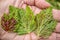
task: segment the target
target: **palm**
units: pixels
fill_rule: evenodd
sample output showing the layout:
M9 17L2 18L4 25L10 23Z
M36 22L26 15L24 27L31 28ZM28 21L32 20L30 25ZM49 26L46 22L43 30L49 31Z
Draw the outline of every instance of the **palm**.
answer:
M30 9L31 8L35 15L37 14L35 13L39 13L42 9L39 8L46 8L50 6L51 5L44 0L38 0L40 1L34 0L36 1L32 0L28 0L30 1L26 0L22 1L23 0L11 0L13 1L9 0L10 1L6 0L7 1L1 0L0 9L1 7L0 12L1 16L0 14L1 17L3 15L3 11L4 12L8 13L8 6L10 5L14 5L16 7L25 9L27 4L29 4ZM37 40L37 36L32 32L32 33L20 36L15 33L10 33L6 32L1 28L0 27L1 32L0 30L1 36L0 35L1 39L6 40ZM53 14L53 16L55 19L60 20L60 19L58 15L59 14ZM55 35L57 34L55 33L54 33L48 38L51 39L52 40L53 39L54 39L53 37L52 39L50 38L53 36L54 37L57 37L53 35ZM56 31L60 32L59 31L58 29L57 31L59 24L60 26L59 22L56 29ZM57 11L55 11L53 10L53 13ZM58 19L58 18L59 18L59 19Z

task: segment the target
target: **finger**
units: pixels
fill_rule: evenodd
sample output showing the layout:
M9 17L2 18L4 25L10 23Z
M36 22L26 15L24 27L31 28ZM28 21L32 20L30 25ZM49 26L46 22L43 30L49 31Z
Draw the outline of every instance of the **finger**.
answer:
M12 40L24 40L25 36L26 35L18 35Z
M16 0L15 5L13 6L18 7L22 0Z
M24 39L25 40L31 40L30 35L31 34L27 34Z
M60 23L57 23L57 24L55 32L60 33Z
M40 8L45 8L50 7L50 4L44 0L24 0L25 3L30 5L34 5Z
M39 14L37 13L41 12L41 9L38 8L34 6L29 6L30 8L34 13L34 15ZM28 5L24 4L22 6L23 9L26 9L26 6Z
M56 40L56 33L52 33L51 36L46 40Z
M37 40L38 39L35 33L32 32L31 35L31 39L33 40Z
M60 21L60 10L53 9L52 14L53 12L53 18L57 20L58 21Z
M17 35L13 40L37 40L37 37L34 33L30 33L25 35L19 35L21 36Z
M31 6L32 11L35 12L36 7L35 6Z
M1 38L3 40L13 40L15 38L16 34L14 33L10 33L6 32Z
M36 7L35 12L34 10L34 15L39 14L42 10Z
M21 8L26 9L26 6L28 5L24 4L23 4Z
M24 0L25 3L30 5L34 5L34 0Z
M50 7L50 4L44 0L35 0L35 5L40 8L46 8Z
M60 40L60 34L57 33L56 36L56 40Z
M23 2L25 1L21 0L19 3L18 7L21 8L23 7L21 6L25 3Z
M30 7L31 9L34 13L34 15L39 14L42 10L37 7L33 6Z
M32 33L27 34L24 39L25 40L37 40L37 36L32 32Z

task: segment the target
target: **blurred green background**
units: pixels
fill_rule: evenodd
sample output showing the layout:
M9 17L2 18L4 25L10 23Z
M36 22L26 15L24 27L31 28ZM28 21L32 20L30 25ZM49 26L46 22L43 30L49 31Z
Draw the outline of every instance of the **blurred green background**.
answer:
M45 0L47 1L51 4L53 8L58 9L60 9L60 0Z

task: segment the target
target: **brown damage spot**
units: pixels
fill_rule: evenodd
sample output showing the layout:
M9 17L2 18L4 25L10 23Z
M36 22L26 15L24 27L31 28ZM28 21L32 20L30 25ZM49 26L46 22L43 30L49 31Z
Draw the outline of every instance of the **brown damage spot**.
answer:
M2 28L6 31L7 31L13 30L15 23L16 25L16 20L13 18L12 18L8 20L5 19L4 16L2 16L1 21Z

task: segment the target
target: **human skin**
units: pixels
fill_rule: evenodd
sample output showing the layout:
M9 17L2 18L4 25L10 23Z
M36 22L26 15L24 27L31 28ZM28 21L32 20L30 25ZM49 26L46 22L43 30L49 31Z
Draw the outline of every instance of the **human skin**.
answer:
M50 7L50 4L44 0L11 0L13 1L9 0L0 0L0 19L4 12L7 13L9 13L8 9L10 4L11 5L12 5L16 7L25 9L26 8L26 4L27 5L31 8L35 15L37 14L35 13L40 13L38 12L43 11L41 10L49 7ZM0 27L0 39L3 40L37 40L37 37L33 32L29 34L23 35L18 35L15 33L9 33L5 31ZM60 16L59 18L60 14L59 15L60 11L60 10L53 9L52 11L53 17L55 20L60 21ZM57 36L53 36L57 34L56 33L52 33L52 35L47 39L51 40L53 40L51 39L55 40L52 38L52 39L50 38L53 37L55 38ZM60 26L60 25L59 21L56 27L56 30L54 30L60 32L58 26ZM42 40L41 38L40 40Z

